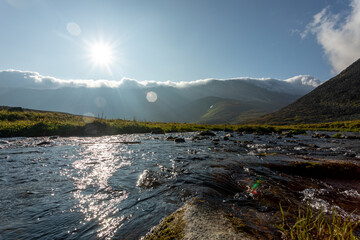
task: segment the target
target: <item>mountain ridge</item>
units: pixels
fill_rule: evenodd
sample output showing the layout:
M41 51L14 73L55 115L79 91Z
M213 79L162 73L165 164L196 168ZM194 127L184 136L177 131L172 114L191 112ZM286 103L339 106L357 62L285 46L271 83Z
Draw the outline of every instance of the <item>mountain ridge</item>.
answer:
M277 107L270 109L274 111L294 101L314 88L313 84L320 84L316 78L309 76L296 76L287 81L272 79L235 78L229 79L208 79L191 82L174 83L170 82L164 83L151 81L144 83L134 80L114 81L102 80L98 83L93 81L82 80L78 82L74 80L64 80L42 76L37 73L16 71L0 72L0 105L4 105L34 109L65 112L83 115L103 115L109 118L131 119L135 118L139 120L171 122L205 122L210 121L205 116L211 106L222 101L227 103L222 105L225 112L230 113L223 116L219 115L212 119L217 119L215 123L222 123L227 122L236 123L237 115L245 115L244 111L253 111L261 113L267 113L269 104ZM157 98L155 102L149 102L146 97L149 92L156 92ZM265 104L262 108L250 109L254 105L258 106ZM248 103L247 107L240 106ZM206 99L210 97L213 100Z
M351 120L360 119L360 58L336 76L323 83L312 91L291 104L283 108L278 111L264 116L260 118L249 121L249 123L284 124L314 123Z

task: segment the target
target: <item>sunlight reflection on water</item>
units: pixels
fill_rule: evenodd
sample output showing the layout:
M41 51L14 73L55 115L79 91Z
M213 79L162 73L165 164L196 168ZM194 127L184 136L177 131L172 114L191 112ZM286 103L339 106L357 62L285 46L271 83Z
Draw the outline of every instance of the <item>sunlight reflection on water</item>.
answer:
M75 188L77 189L74 193L74 198L78 200L78 205L74 206L74 210L78 210L84 214L84 220L88 222L96 220L101 227L97 230L97 236L100 238L106 237L106 239L111 239L113 233L122 226L125 217L122 215L115 216L119 211L118 205L125 199L128 198L128 194L125 190L116 192L115 195L112 188L108 183L109 179L117 169L130 164L130 162L126 161L117 153L127 151L127 146L121 146L109 143L109 141L88 145L83 153L84 158L76 161L73 163L73 167L78 174L72 177L74 180Z

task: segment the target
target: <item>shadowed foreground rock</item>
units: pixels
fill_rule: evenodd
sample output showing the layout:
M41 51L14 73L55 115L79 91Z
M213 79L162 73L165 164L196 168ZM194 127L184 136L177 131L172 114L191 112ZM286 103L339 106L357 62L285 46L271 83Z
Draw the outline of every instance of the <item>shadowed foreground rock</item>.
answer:
M145 239L180 239L184 240L205 239L220 240L224 239L235 240L239 239L246 240L253 240L257 239L245 232L246 226L244 222L239 218L225 212L215 204L212 204L200 198L196 198L189 201L182 207L162 221L159 225L155 227L146 235Z

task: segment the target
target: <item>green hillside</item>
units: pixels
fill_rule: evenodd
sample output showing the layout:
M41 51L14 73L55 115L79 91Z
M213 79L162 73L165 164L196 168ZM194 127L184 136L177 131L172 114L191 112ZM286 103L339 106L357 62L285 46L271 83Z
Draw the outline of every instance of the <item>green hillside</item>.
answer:
M211 96L209 97L202 98L185 105L181 107L178 111L183 118L186 122L202 122L198 120L203 116L203 115L207 113L211 106L216 104L220 102L227 101L227 99L216 97ZM227 121L222 121L219 123L223 123Z
M354 121L339 122L312 124L304 124L276 126L262 125L208 124L168 123L158 122L143 122L115 119L108 120L83 116L69 114L56 112L49 112L18 108L4 107L0 107L0 137L27 137L50 136L95 136L110 135L130 133L160 133L183 132L191 132L208 130L219 131L226 129L230 129L239 132L246 132L269 133L293 130L298 133L304 133L304 130L345 131L360 131L360 120Z
M65 113L41 111L20 108L4 107L0 107L0 137L21 137L50 136L56 135L61 136L93 136L110 135L128 133L154 133L177 132L184 132L210 130L222 130L227 127L236 130L237 126L213 125L178 123L146 122L133 121L117 119L110 119L108 120L90 117L69 114Z
M264 116L260 118L249 121L249 123L270 124L278 125L283 124L319 123L322 122L343 121L360 119L360 59L336 76L321 85L308 94L304 96L295 102L276 112Z
M278 109L282 106L283 103L269 103L257 101L243 101L228 99L223 99L215 103L208 108L207 112L201 116L197 122L201 123L212 124L217 124L226 122L232 124L238 124L243 123L250 119L269 113Z

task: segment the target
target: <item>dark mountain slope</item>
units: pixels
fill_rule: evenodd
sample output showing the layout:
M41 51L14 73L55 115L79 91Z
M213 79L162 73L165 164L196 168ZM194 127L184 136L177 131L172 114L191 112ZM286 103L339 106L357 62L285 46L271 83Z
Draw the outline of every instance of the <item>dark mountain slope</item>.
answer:
M282 124L311 123L349 120L360 119L360 59L359 59L339 74L321 85L295 102L278 111L250 121L252 123Z

